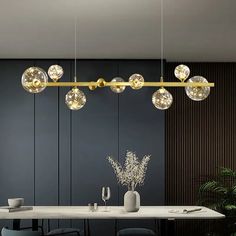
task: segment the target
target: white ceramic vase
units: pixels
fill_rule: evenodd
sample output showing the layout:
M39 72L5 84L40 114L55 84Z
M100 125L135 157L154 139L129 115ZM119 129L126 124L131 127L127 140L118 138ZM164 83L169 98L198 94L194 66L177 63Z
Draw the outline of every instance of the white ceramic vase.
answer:
M139 211L140 205L140 196L138 192L136 191L127 191L124 196L124 207L127 212L135 212Z

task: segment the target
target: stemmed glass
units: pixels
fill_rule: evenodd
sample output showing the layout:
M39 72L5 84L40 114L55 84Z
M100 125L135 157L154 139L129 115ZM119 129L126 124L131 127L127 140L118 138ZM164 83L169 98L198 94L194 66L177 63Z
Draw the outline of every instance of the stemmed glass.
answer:
M105 211L109 211L107 209L107 206L106 201L110 199L111 195L110 187L102 187L102 199L104 202L105 207Z

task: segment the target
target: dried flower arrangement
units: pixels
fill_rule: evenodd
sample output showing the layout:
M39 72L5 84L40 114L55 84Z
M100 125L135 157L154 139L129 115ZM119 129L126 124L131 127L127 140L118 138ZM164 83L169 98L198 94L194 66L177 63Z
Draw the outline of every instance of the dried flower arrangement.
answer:
M106 157L111 165L112 166L117 178L118 182L119 183L124 186L127 186L129 191L130 190L134 191L137 185L143 185L144 183L147 166L151 156L149 155L145 155L140 162L139 160L135 153L127 150L125 160L124 167L116 160L115 160L110 156Z

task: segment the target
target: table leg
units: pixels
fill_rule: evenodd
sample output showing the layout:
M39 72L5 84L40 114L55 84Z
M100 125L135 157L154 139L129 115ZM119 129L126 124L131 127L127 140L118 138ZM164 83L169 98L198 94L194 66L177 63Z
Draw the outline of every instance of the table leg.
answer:
M83 222L84 236L87 236L86 227L86 220L84 218Z
M118 231L118 220L116 218L115 220L114 224L115 223L114 236L116 236Z
M154 226L154 231L156 234L158 236L160 235L160 229L159 222L156 218L154 221L155 227Z
M20 219L13 219L13 230L20 230Z
M165 219L161 219L160 222L160 235L163 236L167 236L166 233L166 220Z
M175 220L173 219L168 219L167 222L167 226L166 230L167 228L166 232L167 236L175 236L176 235L175 232Z
M90 223L88 218L87 221L87 236L90 236Z
M50 232L51 230L50 218L49 220L48 218L47 223L47 232ZM71 228L72 228L72 227L71 226Z
M38 219L32 219L32 231L38 231Z
M84 235L86 236L90 236L90 230L89 219L84 219Z

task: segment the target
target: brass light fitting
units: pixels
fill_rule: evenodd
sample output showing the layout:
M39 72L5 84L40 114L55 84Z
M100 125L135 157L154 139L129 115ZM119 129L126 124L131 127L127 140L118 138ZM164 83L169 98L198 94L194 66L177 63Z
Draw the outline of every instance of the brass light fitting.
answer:
M89 87L90 90L94 90L98 87L100 88L104 87L117 86L124 86L131 87L131 83L129 82L106 82L103 78L101 83L101 78L96 82L93 81L89 82L48 82L44 84L47 87L72 87L76 86L81 87ZM210 83L194 82L193 83L187 82L144 82L142 86L143 87L214 87L214 83Z
M160 89L155 92L152 97L152 101L155 107L162 110L168 109L172 103L173 99L171 94L164 88L167 87L184 87L187 95L189 98L195 101L201 101L208 97L211 87L214 87L214 83L209 83L204 77L200 76L194 76L186 81L190 73L190 71L188 67L184 65L177 66L174 72L175 76L179 79L179 82L164 82L162 76L159 82L145 82L143 76L139 74L134 74L129 77L129 81L125 82L122 78L118 77L114 78L112 81L108 82L104 78L100 78L96 81L85 82L77 81L75 78L74 82L57 82L62 77L63 73L62 66L54 65L50 67L51 69L51 73L48 73L53 82L48 82L48 76L46 72L42 69L38 67L31 67L25 70L22 76L22 85L25 90L31 93L38 93L43 91L47 87L71 87L75 89L71 93L67 94L67 105L69 104L70 109L70 101L73 97L73 103L78 98L78 103L81 107L86 103L85 95L76 87L88 87L92 91L98 88L109 87L115 93L120 93L124 91L126 87L130 87L134 90L142 89L140 88L145 87L159 87ZM73 106L75 111L78 106Z

